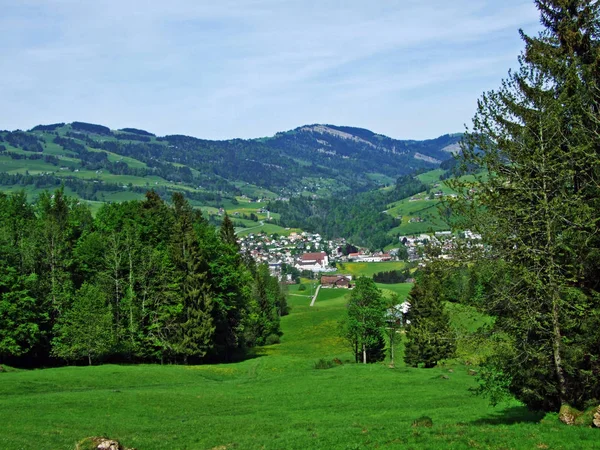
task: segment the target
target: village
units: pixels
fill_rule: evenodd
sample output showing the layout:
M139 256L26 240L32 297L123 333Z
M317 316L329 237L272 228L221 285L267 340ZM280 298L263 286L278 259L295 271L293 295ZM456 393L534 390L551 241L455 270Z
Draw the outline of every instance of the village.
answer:
M354 247L343 238L327 240L317 233L293 232L288 236L262 233L252 234L239 238L240 251L244 254L248 254L259 264L267 264L272 274L282 281L292 282L292 272L315 278L319 275L336 272L338 264L358 262L363 263L374 263L394 261L405 261L424 264L427 258L424 257L425 247L434 248L437 257L447 259L461 240L476 240L480 237L469 231L454 236L449 230L435 233L409 236L398 236L398 247L383 251L372 252L367 249ZM323 278L329 283L339 283L333 277Z

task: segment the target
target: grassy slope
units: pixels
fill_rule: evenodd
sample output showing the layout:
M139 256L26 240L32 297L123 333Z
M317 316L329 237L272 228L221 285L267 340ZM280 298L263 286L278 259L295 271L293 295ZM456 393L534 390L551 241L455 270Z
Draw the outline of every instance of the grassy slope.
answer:
M406 263L402 261L391 261L387 262L358 262L338 263L336 273L343 274L347 274L355 276L363 276L372 277L375 273L379 272L395 270L401 270L406 267Z
M282 319L284 334L281 344L264 348L256 358L234 364L184 367L148 365L128 366L75 367L0 374L0 422L4 425L0 437L0 449L31 448L42 449L71 448L78 439L93 435L108 435L138 449L173 448L265 449L382 448L457 449L480 448L596 448L597 430L564 427L554 419L537 424L539 417L528 413L515 402L493 410L483 399L471 396L467 390L476 383L463 366L455 366L452 374L447 368L415 369L400 366L390 370L385 363L365 366L346 363L326 370L314 370L314 362L319 358L349 360L351 356L343 342L336 335L337 321L345 311L345 291L327 290L312 309L304 297L291 297L292 314ZM431 416L433 428L412 428L412 421L422 415ZM439 378L446 373L450 379Z
M441 217L439 209L441 201L437 198L433 199L428 199L427 192L423 192L412 197L417 200L412 201L408 198L400 200L388 205L387 213L394 217L402 216L402 221L401 225L390 230L387 234L394 235L410 235L449 230L450 228L446 221ZM440 181L439 178L445 171L438 169L418 175L417 178L423 182L431 186L431 192L441 191L445 195L456 194L456 191L449 187L445 181ZM471 175L460 177L464 181L475 182L475 177ZM409 220L417 217L423 218L423 222L414 222L410 223Z

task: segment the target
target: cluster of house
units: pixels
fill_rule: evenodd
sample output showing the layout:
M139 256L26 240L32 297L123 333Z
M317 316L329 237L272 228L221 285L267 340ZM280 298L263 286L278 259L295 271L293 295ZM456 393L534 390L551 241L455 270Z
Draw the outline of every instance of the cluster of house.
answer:
M394 252L387 253L381 252L376 252L372 253L363 251L353 253L349 253L346 257L341 256L341 262L383 262L392 260L392 256Z
M409 236L399 236L399 242L407 248L408 258L409 262L419 261L423 258L424 250L426 246L436 249L440 259L445 259L450 258L450 256L457 246L459 241L468 241L472 242L481 240L480 235L468 230L456 235L449 231L439 231L432 234L424 234Z
M274 234L268 235L264 233L250 234L237 240L242 252L248 253L259 263L267 263L274 272L284 264L295 267L299 270L308 270L314 272L322 272L335 269L330 266L330 254L332 259L336 260L338 248L346 245L346 241L342 239L325 240L318 234L304 232L300 233L293 232L288 236L281 236Z
M268 235L264 233L250 234L238 240L242 252L250 254L258 264L267 263L274 274L280 274L282 265L293 267L300 271L309 271L315 273L323 273L336 271L334 264L349 262L383 262L397 259L398 249L393 249L388 252L369 252L362 249L356 252L345 255L341 251L346 245L346 241L342 238L330 240L323 239L320 234L303 232L299 233L294 232L287 236L281 236L274 234ZM457 246L458 242L466 240L473 242L478 241L482 237L470 231L466 231L458 235L453 234L449 231L440 231L433 234L423 234L399 237L399 247L403 246L407 249L408 260L412 262L422 260L426 245L436 249L440 258L447 258Z
M304 232L300 233L293 232L288 236L281 236L274 234L268 235L264 233L250 234L237 240L242 252L250 254L257 263L267 263L274 274L280 272L283 264L295 268L300 271L308 271L316 273L327 272L332 272L336 270L333 263L358 262L380 262L389 261L395 258L397 253L393 251L387 252L369 252L363 250L345 255L341 251L346 245L346 241L342 238L330 240L323 239L320 234L316 234Z

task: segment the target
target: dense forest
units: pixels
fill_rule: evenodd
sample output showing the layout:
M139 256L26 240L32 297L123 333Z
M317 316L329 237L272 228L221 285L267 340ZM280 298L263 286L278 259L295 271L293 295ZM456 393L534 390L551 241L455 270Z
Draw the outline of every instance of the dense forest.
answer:
M0 194L0 361L16 365L40 366L64 362L131 361L194 363L208 361L226 361L244 356L252 346L278 342L280 334L279 317L287 313L287 306L278 281L271 277L266 266L256 266L252 259L240 255L231 223L227 218L219 230L207 222L198 211L193 210L181 194L174 194L169 205L154 191L147 192L145 200L104 205L93 219L89 209L59 190L41 195L35 204L28 203L25 193Z

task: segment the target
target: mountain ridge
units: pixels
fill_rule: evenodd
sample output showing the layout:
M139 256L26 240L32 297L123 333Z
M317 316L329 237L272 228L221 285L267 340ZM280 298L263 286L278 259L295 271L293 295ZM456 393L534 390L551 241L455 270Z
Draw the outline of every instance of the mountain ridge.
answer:
M0 187L14 183L34 183L38 186L50 183L39 178L50 177L54 185L68 179L74 185L97 184L88 189L90 200L99 199L95 192L108 188L112 191L127 188L140 191L151 187L183 190L191 198L199 199L209 193L232 197L259 191L272 197L306 195L321 197L365 190L391 184L400 176L413 174L434 168L451 157L450 149L455 148L460 140L460 134L446 135L424 141L398 140L361 128L322 124L305 125L267 137L251 139L238 138L218 141L183 135L157 136L150 131L129 127L113 130L103 125L76 121L68 124L63 122L36 126L27 131L0 131Z

